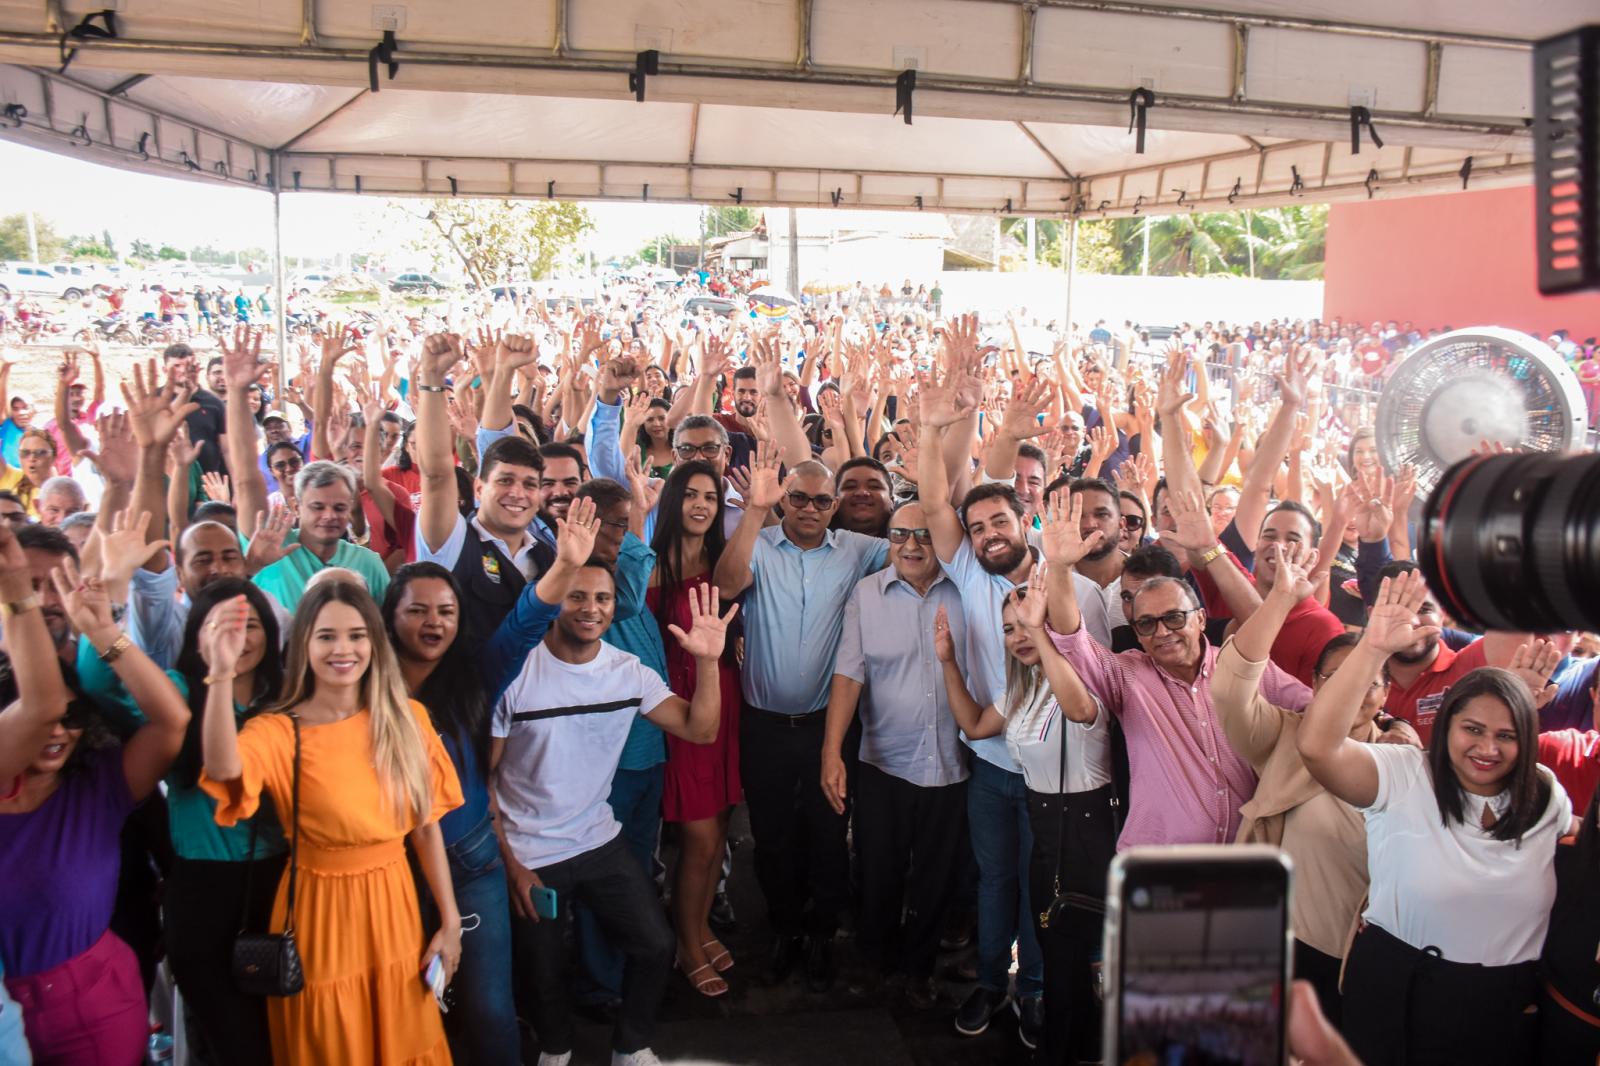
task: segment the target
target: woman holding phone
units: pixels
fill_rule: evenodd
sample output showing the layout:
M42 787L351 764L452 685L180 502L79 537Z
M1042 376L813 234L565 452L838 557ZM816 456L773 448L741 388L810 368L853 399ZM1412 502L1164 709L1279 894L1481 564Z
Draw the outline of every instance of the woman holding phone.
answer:
M298 874L295 914L288 914L288 876L279 887L270 929L280 933L292 919L306 981L302 992L269 999L268 1017L274 1061L284 1063L450 1063L450 1054L437 1005L421 976L437 956L447 984L461 958L461 925L438 819L463 802L455 769L423 706L410 699L376 604L364 589L342 581L315 585L299 603L288 645L283 698L238 729L232 710L232 685L243 649L248 602L242 597L214 608L203 629L201 646L208 668L201 787L217 801L216 822L224 827L255 813L263 793L270 795L291 846L291 870ZM441 915L441 927L424 948L417 895L405 856L409 838Z

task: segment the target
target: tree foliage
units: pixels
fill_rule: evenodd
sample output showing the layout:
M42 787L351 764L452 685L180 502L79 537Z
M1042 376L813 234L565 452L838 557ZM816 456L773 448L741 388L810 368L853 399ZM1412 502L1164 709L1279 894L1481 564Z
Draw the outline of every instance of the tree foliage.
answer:
M636 254L639 261L653 265L660 265L670 261L672 246L691 243L681 236L669 233L655 236L642 245Z
M103 242L101 238L91 236L75 235L67 240L65 250L67 257L74 259L91 259L105 261L115 261L115 253L112 247Z
M540 201L534 202L453 198L396 203L396 209L404 214L409 227L420 219L422 235L413 246L431 255L436 267L458 269L480 288L506 280L541 279L548 276L563 255L574 248L580 236L594 227L586 209L566 201Z
M0 218L0 259L25 261L33 258L28 236L27 216L23 212ZM61 258L64 253L66 242L56 231L49 221L36 215L34 220L39 262L50 262Z
M1316 280L1322 277L1326 240L1327 210L1326 205L1296 204L1247 212L1189 212L1149 218L1149 275L1182 276L1251 275L1264 279ZM1079 225L1077 267L1081 272L1136 276L1143 271L1146 217L1083 220ZM1059 222L1041 219L1037 224L1038 259L1042 264L1060 266ZM1025 242L1025 220L1007 219L1005 232Z

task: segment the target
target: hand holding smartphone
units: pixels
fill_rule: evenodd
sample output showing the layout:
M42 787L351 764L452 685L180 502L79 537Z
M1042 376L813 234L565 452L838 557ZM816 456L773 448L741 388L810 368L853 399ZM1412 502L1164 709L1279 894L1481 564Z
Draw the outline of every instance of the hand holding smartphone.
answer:
M532 886L529 890L530 900L536 913L541 919L552 920L558 917L557 894L554 889L543 886Z

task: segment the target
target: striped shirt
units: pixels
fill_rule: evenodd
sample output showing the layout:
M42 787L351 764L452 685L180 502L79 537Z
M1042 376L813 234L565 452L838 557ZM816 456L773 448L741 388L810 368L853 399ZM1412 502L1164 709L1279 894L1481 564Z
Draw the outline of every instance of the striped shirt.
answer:
M1075 669L1088 689L1122 722L1130 764L1130 802L1127 819L1118 842L1118 850L1141 845L1231 843L1240 825L1240 807L1254 795L1257 775L1248 763L1228 745L1212 702L1211 681L1218 649L1207 644L1200 672L1191 685L1161 670L1142 650L1114 654L1095 641L1081 624L1076 633L1065 636L1050 631L1052 642ZM1310 690L1269 662L1261 679L1261 692L1270 704L1301 712L1310 701Z
M495 706L491 727L491 736L505 742L493 787L510 847L521 865L536 870L581 855L611 841L621 830L608 802L611 784L635 716L649 713L674 696L663 680L634 655L603 643L594 658L582 664L559 661L542 642L528 657Z

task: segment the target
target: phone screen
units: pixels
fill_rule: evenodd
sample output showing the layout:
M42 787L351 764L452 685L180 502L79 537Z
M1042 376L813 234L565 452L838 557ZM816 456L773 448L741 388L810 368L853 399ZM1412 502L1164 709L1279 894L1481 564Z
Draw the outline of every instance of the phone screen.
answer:
M1206 1063L1215 1066L1282 1066L1285 1059L1289 877L1288 866L1278 854L1242 860L1155 857L1145 861L1135 851L1118 859L1122 874L1115 907L1120 927L1116 934L1117 984L1114 1025L1116 1063Z

